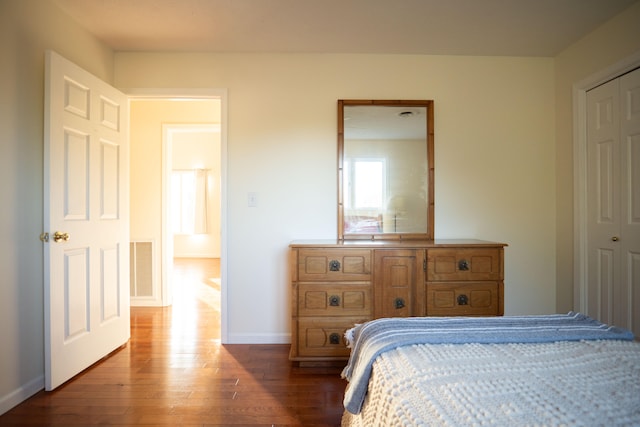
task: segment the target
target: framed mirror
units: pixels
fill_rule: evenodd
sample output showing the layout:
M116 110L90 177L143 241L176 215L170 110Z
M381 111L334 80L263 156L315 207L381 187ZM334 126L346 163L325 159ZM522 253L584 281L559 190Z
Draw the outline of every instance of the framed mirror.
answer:
M430 240L434 238L434 109L432 100L338 100L338 240L365 239L423 239Z

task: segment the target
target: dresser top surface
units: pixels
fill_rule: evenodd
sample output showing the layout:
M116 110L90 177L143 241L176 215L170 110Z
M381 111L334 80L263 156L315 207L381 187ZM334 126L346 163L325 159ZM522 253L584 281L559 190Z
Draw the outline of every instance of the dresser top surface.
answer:
M350 240L324 239L308 239L306 240L295 240L290 243L290 247L336 247L343 248L348 247L371 248L410 248L417 247L421 248L452 247L468 246L481 247L509 246L505 243L473 239L446 239L424 240Z

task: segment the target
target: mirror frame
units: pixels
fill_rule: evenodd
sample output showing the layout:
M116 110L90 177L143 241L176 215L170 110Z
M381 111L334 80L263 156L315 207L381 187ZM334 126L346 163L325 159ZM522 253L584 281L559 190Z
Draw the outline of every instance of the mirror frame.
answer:
M338 119L338 145L337 149L338 161L338 240L418 240L434 240L434 213L435 207L434 194L434 100L372 100L340 99L338 103L337 113ZM344 108L348 106L366 106L368 105L375 106L426 107L427 115L426 119L427 133L426 146L428 171L427 176L428 181L427 198L427 228L426 233L378 233L356 234L349 233L345 234L344 229L344 195L343 190L344 178L343 174L344 154Z

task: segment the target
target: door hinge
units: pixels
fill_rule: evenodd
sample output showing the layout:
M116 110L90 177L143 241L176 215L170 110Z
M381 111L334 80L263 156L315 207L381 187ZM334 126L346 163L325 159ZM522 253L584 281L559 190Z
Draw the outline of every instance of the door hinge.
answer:
M423 271L426 272L427 270L427 260L425 257L423 260Z

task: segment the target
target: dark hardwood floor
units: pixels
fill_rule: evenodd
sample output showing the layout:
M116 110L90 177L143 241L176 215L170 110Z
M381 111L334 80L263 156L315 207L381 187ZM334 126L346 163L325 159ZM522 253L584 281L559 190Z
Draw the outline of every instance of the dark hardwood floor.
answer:
M343 409L342 402L345 383L340 377L340 367L299 368L288 361L289 345L220 345L219 284L211 279L220 275L217 260L182 260L175 263L175 283L180 285L176 290L173 306L164 308L148 308L132 307L131 312L131 339L129 343L54 391L40 392L0 417L0 426L142 426L339 426Z

